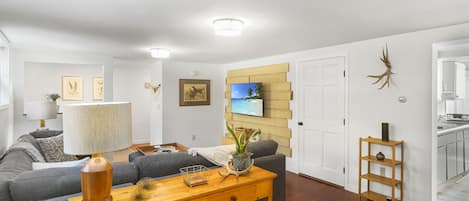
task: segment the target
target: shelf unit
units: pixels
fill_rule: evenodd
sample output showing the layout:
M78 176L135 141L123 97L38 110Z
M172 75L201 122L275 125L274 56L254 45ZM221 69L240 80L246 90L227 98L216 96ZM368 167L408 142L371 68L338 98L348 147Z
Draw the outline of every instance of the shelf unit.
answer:
M381 139L370 137L365 138L359 138L359 180L358 178L359 199L365 198L369 200L376 201L386 201L386 198L391 198L392 201L403 201L403 188L404 168L403 170L404 162L404 152L403 141L382 141ZM379 160L372 154L371 150L373 144L378 145L391 147L392 150L390 159ZM371 172L371 164L373 163L391 167L392 177L390 178L383 176L378 175ZM391 187L392 191L391 195L389 196L384 195L374 192L370 189L370 182L374 182L386 185ZM401 156L400 161L396 159L396 148L400 145L400 152ZM362 179L367 180L366 192L362 192ZM363 156L362 149L363 143L366 143L367 148L367 155ZM362 172L363 161L367 162L367 169L366 174ZM396 168L400 168L400 180L396 179ZM396 190L398 187L400 191L399 199L396 198Z

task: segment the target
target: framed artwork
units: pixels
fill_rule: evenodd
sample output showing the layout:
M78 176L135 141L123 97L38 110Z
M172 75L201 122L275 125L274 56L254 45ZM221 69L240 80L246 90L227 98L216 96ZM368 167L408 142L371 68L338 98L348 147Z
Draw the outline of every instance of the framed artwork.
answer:
M103 77L93 77L92 82L93 101L94 100L103 100L104 92L104 82Z
M206 105L210 105L210 80L204 80L184 79L180 79L179 82L179 105L182 106L191 106Z
M80 76L62 76L62 100L67 101L80 101L84 100L83 83L83 78Z

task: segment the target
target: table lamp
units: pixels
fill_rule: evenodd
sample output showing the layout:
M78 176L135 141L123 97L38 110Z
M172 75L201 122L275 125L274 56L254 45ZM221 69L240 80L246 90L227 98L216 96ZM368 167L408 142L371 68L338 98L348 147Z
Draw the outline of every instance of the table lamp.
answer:
M45 120L48 119L56 119L57 117L57 105L55 102L45 101L33 101L31 102L25 103L24 107L24 111L28 120L39 120L40 122L40 126L38 130L42 130L47 129L45 125Z
M112 201L111 191L112 185L112 167L108 160L103 157L103 153L115 151L127 148L132 145L131 104L123 102L101 102L99 103L90 103L70 104L62 106L63 116L64 152L68 154L79 155L86 155L91 154L92 158L85 164L81 170L81 185L83 201Z

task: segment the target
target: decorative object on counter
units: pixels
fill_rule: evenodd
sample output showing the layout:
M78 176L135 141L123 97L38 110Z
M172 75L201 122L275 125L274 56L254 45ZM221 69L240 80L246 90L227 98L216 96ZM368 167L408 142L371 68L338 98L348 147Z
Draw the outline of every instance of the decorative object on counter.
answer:
M185 79L180 79L179 82L179 106L191 106L206 105L210 105L210 80L205 80Z
M382 122L382 140L385 141L389 141L389 123L385 122Z
M104 96L104 81L103 77L93 77L92 83L93 95L93 100L103 100Z
M36 130L47 130L45 122L45 120L50 119L56 119L57 117L57 106L56 102L48 101L35 101L31 102L25 103L24 107L24 111L27 119L30 120L39 120L40 122L39 128Z
M80 101L84 100L83 83L83 78L80 76L62 76L62 100L67 101Z
M151 89L152 92L154 96L156 96L160 93L159 92L161 85L160 83L152 82L145 82L144 86L146 90L147 89Z
M180 169L180 172L183 177L184 182L187 186L192 187L207 184L208 182L208 177L207 170L208 170L205 166L201 165L194 165L196 166L191 166L185 167Z
M378 152L376 155L377 160L381 161L385 160L385 156L382 152Z
M142 201L147 200L151 198L153 193L156 188L156 185L153 183L153 179L146 177L144 178L143 178L137 182L135 191L134 200L137 201Z
M251 159L252 153L246 152L246 148L249 143L251 138L256 136L260 134L260 130L258 129L249 134L247 134L245 130L241 133L238 135L233 131L231 127L227 125L227 129L231 135L235 142L236 147L236 151L233 155L232 154L233 158L231 161L235 171L242 171L248 169L252 165L252 161Z
M377 79L376 81L371 84L378 84L382 79L386 77L385 81L384 82L380 87L379 89L383 89L386 84L389 88L391 80L391 76L393 73L391 70L392 67L390 61L389 62L388 49L387 45L386 43L386 47L382 52L382 56L380 59L385 65L385 72L379 75L368 75L369 78L373 78Z

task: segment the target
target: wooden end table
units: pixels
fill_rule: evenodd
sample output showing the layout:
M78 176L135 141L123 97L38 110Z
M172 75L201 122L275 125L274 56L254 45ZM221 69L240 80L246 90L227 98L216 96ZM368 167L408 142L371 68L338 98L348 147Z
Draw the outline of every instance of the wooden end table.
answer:
M208 184L194 187L189 187L185 185L182 176L179 176L157 181L152 181L156 188L148 191L150 198L145 201L273 201L273 181L277 175L269 171L253 166L251 170L248 174L238 177L230 176L225 179L218 174L218 171L225 171L225 168L219 168L208 170ZM137 186L133 185L128 187L114 189L111 193L114 201L130 201L134 198ZM69 201L82 201L82 196L77 196L79 197L70 198Z

